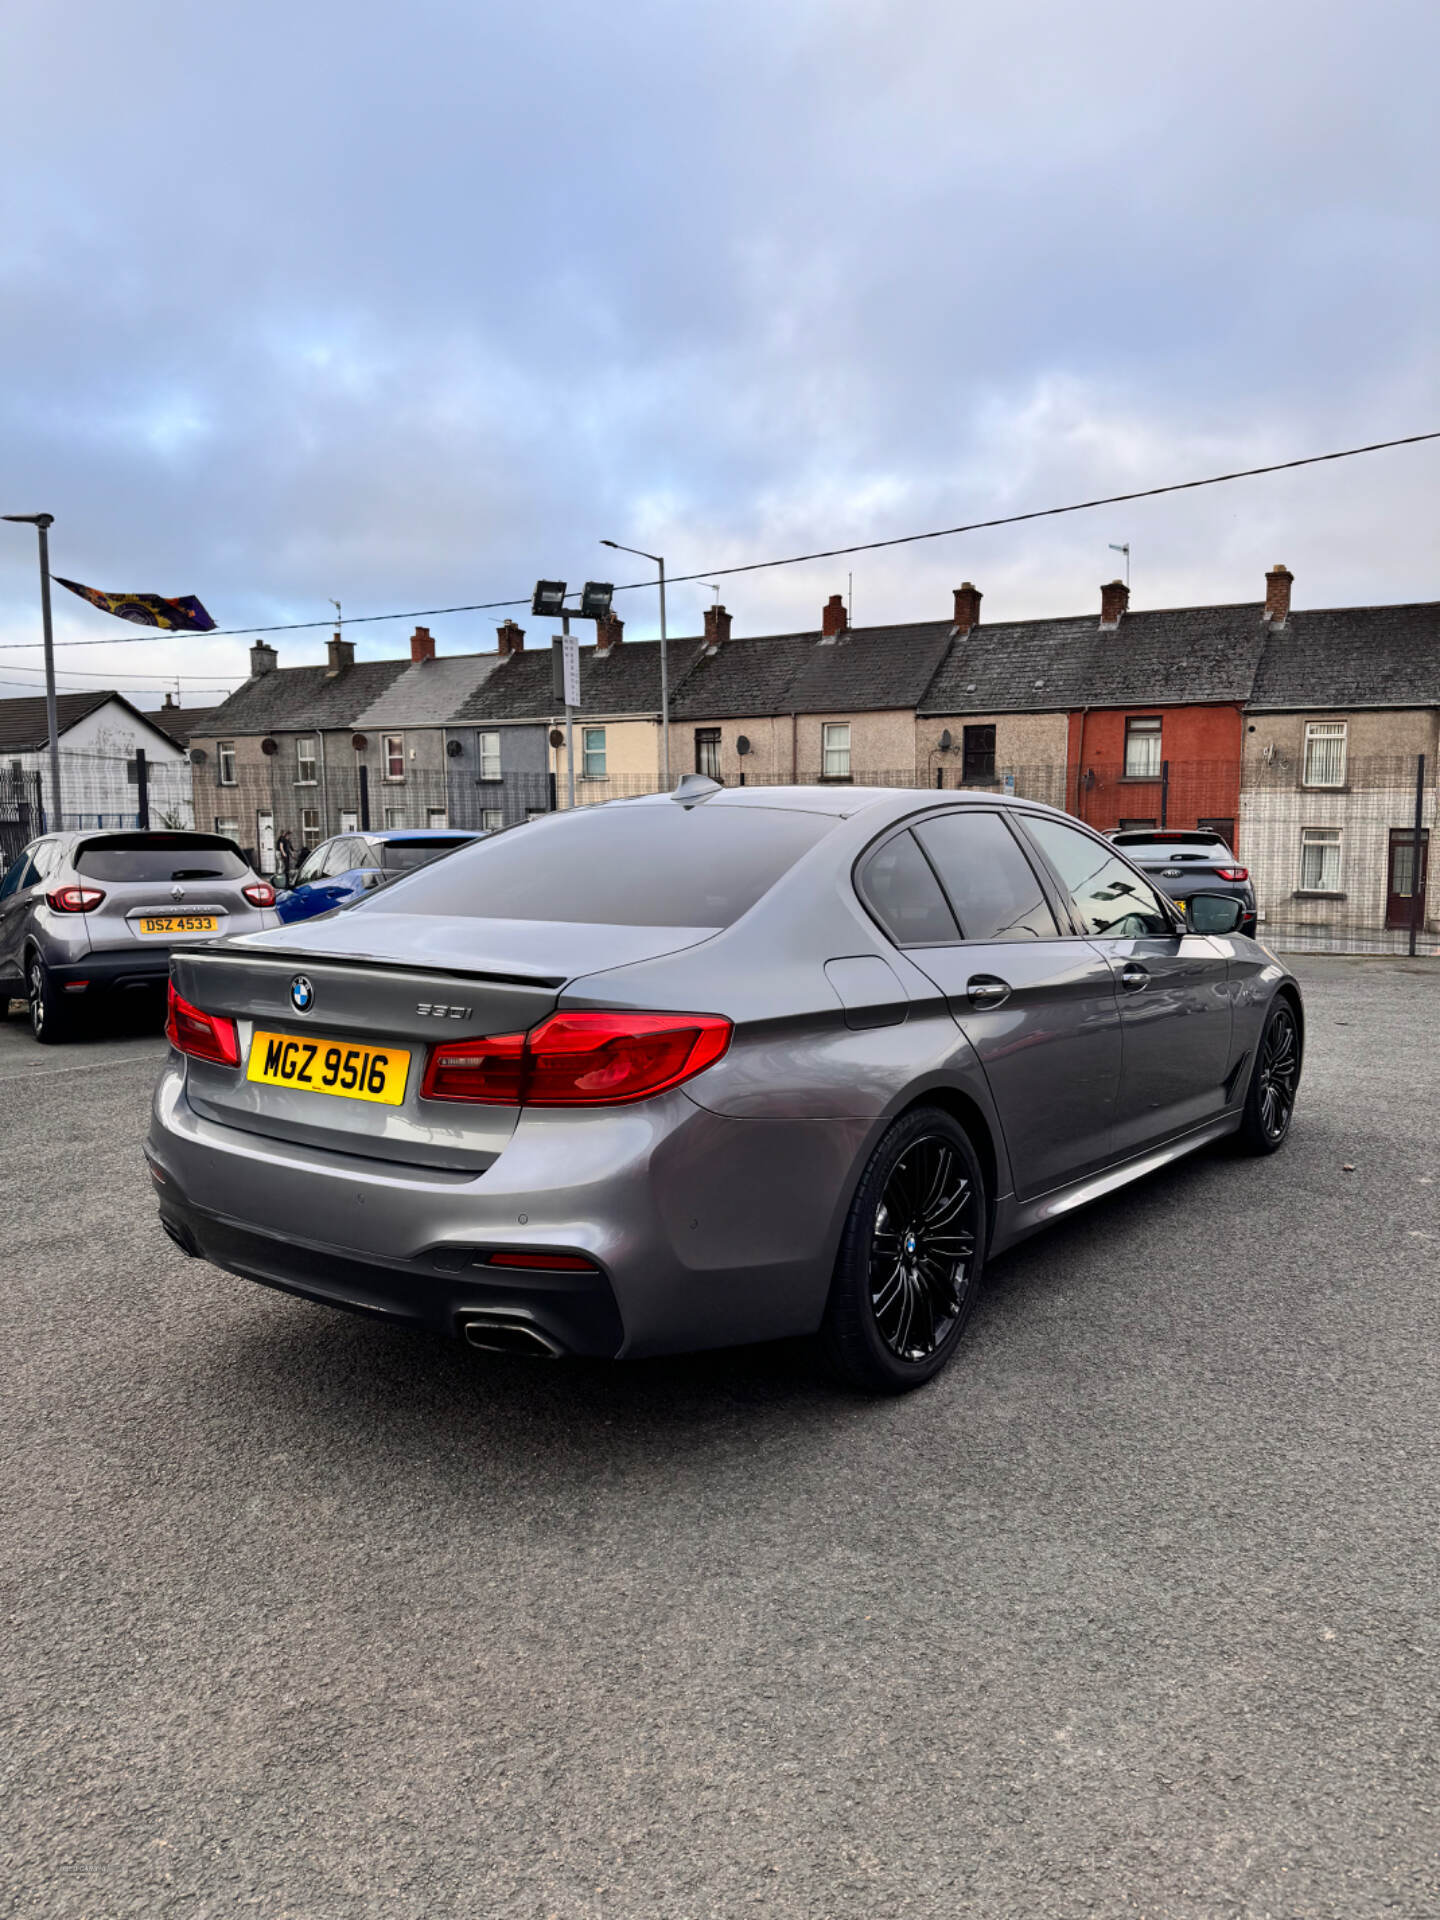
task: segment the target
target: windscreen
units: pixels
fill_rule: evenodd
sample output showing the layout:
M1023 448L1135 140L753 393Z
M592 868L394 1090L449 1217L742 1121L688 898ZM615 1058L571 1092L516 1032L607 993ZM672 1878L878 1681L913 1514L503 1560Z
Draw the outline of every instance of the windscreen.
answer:
M834 816L757 808L687 808L668 803L610 806L553 815L478 842L372 896L358 911L654 927L722 928L740 917L796 862L838 824Z
M82 876L112 883L217 879L228 880L242 878L250 869L234 842L219 836L194 833L138 833L131 835L109 835L104 839L79 845L74 858L75 870Z
M448 839L437 838L391 841L381 844L380 863L382 870L388 873L408 872L436 858L470 842L470 836L458 836Z

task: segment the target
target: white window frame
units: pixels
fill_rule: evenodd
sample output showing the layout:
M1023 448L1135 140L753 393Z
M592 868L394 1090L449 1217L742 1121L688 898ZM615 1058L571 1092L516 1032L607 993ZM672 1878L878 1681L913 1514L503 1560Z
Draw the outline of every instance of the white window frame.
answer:
M314 735L296 737L296 762L297 770L295 784L312 786L317 784L317 766L316 739ZM304 770L308 766L309 770L308 775Z
M497 730L476 733L478 767L477 778L482 781L499 781L502 777L500 734Z
M1126 716L1124 732L1124 754L1123 774L1126 779L1157 780L1162 777L1163 761L1163 718L1152 714ZM1132 747L1144 750L1134 755L1136 764L1132 764Z
M239 821L215 817L214 833L230 838L239 844Z
M821 727L821 780L849 781L852 776L852 747L851 724L847 722L824 722Z
M229 787L237 785L236 753L233 741L217 742L218 785Z
M448 829L448 812L445 807L431 807L427 808L426 824L428 829L435 830L441 830Z
M483 831L490 832L496 832L502 830L504 826L504 818L503 809L497 808L483 808L480 814L480 826Z
M405 746L403 733L390 733L382 735L382 749L383 777L386 782L394 783L403 782L405 778ZM393 765L397 760L399 764L399 772L392 771Z
M1308 788L1336 790L1343 788L1346 782L1348 755L1348 721L1314 721L1306 723L1302 785Z
M384 809L384 826L386 831L403 831L407 829L406 808L402 805L387 805Z
M603 780L608 778L606 727L602 726L586 726L581 728L581 740L582 778L588 780Z
M301 842L308 850L320 844L324 837L322 830L319 808L305 808L301 810L300 823Z
M1344 893L1344 848L1343 829L1331 826L1301 828L1299 877L1297 890L1304 893L1339 895ZM1307 854L1311 848L1334 849L1331 884L1326 884L1328 867L1332 865L1323 852L1319 855L1318 872L1307 874Z

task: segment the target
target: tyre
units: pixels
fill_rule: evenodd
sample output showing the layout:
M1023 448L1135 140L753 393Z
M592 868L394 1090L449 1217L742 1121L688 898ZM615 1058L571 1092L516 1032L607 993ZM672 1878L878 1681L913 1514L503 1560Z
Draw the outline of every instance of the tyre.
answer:
M961 1339L979 1287L985 1251L986 1196L980 1163L962 1126L943 1109L922 1106L899 1118L879 1142L862 1176L845 1225L819 1342L830 1370L844 1383L874 1394L898 1394L925 1384L947 1363Z
M42 958L38 953L31 953L27 965L27 989L31 1029L35 1039L42 1044L59 1044L69 1039L73 1032L73 1010L65 1004L61 995L56 989Z
M1274 1000L1265 1023L1250 1080L1241 1126L1236 1136L1237 1150L1254 1156L1277 1152L1288 1136L1300 1077L1301 1051L1299 1026L1295 1009L1287 998Z

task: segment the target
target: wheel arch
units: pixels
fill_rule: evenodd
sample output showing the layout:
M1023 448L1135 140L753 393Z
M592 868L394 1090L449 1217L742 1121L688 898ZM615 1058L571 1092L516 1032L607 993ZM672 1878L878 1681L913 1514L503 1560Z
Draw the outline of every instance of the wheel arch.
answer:
M1289 1006L1296 1020L1300 1049L1300 1063L1303 1068L1306 1039L1304 1005L1298 988L1291 979L1280 982L1273 999L1284 999Z
M995 1234L1000 1167L996 1144L989 1120L980 1105L963 1091L952 1086L934 1086L916 1094L899 1112L891 1116L891 1123L922 1107L937 1107L946 1112L962 1126L970 1140L981 1165L986 1184L986 1239L987 1253Z

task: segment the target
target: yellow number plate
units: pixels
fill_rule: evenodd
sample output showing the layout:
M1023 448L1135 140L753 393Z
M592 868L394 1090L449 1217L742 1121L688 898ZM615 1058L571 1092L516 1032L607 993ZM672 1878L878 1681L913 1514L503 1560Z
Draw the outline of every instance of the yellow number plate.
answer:
M142 935L194 933L210 933L216 931L217 920L215 915L183 914L170 914L142 917L139 922Z
M256 1029L248 1056L247 1077L249 1081L392 1105L403 1102L411 1057L408 1050L358 1045Z

